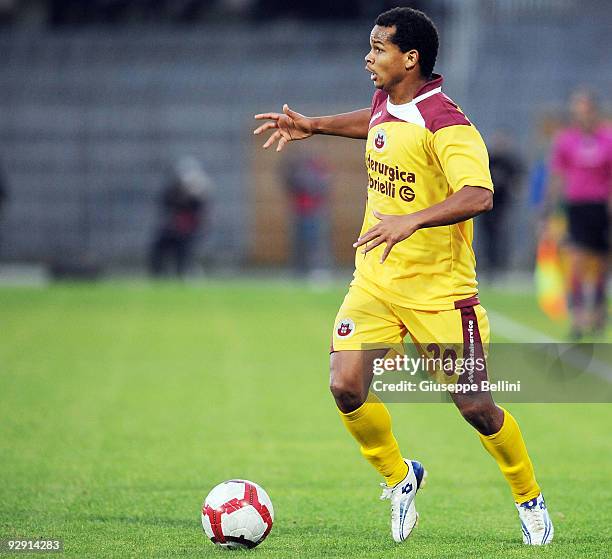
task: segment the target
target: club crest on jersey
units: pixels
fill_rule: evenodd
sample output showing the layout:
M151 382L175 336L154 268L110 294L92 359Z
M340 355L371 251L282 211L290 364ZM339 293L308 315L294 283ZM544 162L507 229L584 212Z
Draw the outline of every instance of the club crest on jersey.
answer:
M373 146L374 150L378 152L382 152L386 146L387 140L385 130L381 128L376 131L373 141Z
M343 338L348 338L354 334L355 328L355 324L352 319L348 318L343 318L345 319L340 320L336 326L336 336Z

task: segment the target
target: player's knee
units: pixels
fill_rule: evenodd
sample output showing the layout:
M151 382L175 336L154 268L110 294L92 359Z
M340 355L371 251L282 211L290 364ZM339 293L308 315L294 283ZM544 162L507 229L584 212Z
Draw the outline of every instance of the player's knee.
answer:
M330 374L330 390L335 400L338 407L342 412L347 413L356 409L362 405L365 400L361 380L353 375L348 370L344 369L332 360Z
M353 383L348 382L344 379L335 379L332 377L330 384L330 390L335 400L338 407L342 412L347 413L356 409L362 405L364 400L361 389Z
M460 404L459 409L462 415L472 426L476 428L479 432L489 434L496 432L498 420L498 409L493 402L485 401L476 401Z

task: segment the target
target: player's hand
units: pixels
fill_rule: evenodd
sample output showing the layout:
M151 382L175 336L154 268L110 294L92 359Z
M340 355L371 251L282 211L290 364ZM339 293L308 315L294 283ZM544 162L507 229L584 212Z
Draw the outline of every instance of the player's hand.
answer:
M261 134L267 130L274 129L272 134L263 145L264 150L268 148L278 141L276 151L278 152L282 150L285 144L291 141L304 139L313 135L313 127L311 119L290 109L287 104L283 104L283 113L267 113L257 114L253 117L258 120L268 120L263 124L255 129L253 133L257 135Z
M419 229L419 225L413 215L387 215L373 210L374 216L381 221L358 238L357 242L352 245L357 248L361 246L366 245L362 251L364 254L375 248L383 243L387 243L379 262L384 262L394 245L406 239Z

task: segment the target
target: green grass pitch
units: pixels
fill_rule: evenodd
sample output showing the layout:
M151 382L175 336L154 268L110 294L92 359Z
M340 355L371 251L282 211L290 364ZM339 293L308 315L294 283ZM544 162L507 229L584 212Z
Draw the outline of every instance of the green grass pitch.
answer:
M550 405L525 404L509 406L521 425L556 527L554 545L541 549L524 547L512 498L493 460L482 450L478 438L450 404L391 405L395 431L405 454L423 461L430 473L428 485L418 497L421 522L410 540L399 546L390 539L388 502L379 502L379 480L339 421L328 388L328 350L332 320L345 292L342 285L314 292L298 284L209 281L199 285L117 283L0 289L0 537L54 537L64 539L64 557L225 557L202 535L199 506L211 487L227 478L242 477L258 482L270 493L277 514L270 537L249 555L255 557L422 557L426 558L513 557L589 558L611 556L611 405ZM550 326L529 297L484 291L483 305L559 335L564 327Z

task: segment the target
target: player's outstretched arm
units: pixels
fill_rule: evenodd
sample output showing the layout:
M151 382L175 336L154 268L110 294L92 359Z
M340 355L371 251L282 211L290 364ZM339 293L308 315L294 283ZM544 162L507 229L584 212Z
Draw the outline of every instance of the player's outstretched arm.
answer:
M367 139L371 110L367 108L336 115L313 117L308 117L292 110L286 103L283 107L283 113L263 113L255 115L255 119L268 121L253 130L255 135L261 134L267 130L275 130L262 146L266 149L278 141L276 151L281 151L287 142L304 139L316 134L332 135L360 139Z

